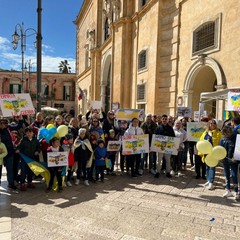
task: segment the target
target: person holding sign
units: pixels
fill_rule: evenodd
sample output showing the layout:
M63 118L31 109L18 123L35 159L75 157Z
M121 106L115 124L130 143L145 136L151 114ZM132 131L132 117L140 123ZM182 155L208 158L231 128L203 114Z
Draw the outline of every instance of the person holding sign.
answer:
M200 138L200 140L207 140L211 143L213 147L218 146L222 137L222 133L221 132L218 128L217 125L216 120L213 119L208 121L208 126ZM215 167L210 167L206 165L206 173L207 181L206 185L208 185L208 189L211 190L213 190L214 189L213 184L215 177Z
M139 174L139 170L141 159L141 154L135 154L131 155L127 155L126 158L128 162L130 167L131 167L131 176L134 177L141 176L140 172ZM131 123L130 123L129 127L124 134L124 136L135 135L140 135L144 134L143 130L139 126L139 121L137 118L133 118Z
M166 115L162 115L162 122L157 128L155 134L160 135L166 136L175 137L175 133L174 132L173 127L168 124L168 116ZM172 177L170 173L170 162L171 154L159 153L158 156L158 164L157 169L158 169L157 173L159 174L160 167L161 163L161 161L163 158L163 156L166 160L166 175L169 179L170 178Z
M238 190L238 161L234 160L233 158L236 141L236 136L233 132L232 128L229 126L225 126L222 131L224 136L221 140L219 144L225 148L227 152L227 156L223 159L224 172L226 180L226 191L223 195L223 197L235 196L234 197L236 200L239 199ZM234 192L231 192L230 183L230 174L232 179L233 184L233 188Z

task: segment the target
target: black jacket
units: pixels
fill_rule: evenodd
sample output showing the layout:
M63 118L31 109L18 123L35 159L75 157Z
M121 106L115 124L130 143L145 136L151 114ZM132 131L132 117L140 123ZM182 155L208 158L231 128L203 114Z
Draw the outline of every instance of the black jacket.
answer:
M234 154L235 145L236 141L236 136L234 133L232 136L228 138L224 137L221 139L220 144L222 146L226 149L227 153L227 156L225 157L232 159Z
M155 134L157 135L161 135L166 136L175 137L175 134L173 128L169 125L168 124L166 125L160 124L157 128Z

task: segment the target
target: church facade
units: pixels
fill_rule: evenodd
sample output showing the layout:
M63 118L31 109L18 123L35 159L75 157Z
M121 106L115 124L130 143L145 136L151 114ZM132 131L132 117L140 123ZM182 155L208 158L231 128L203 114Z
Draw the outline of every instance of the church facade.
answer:
M215 113L217 118L221 119L226 105L226 97L220 94L226 90L240 86L240 80L238 63L240 58L240 45L237 38L240 27L240 4L238 0L227 1L203 0L133 0L129 1L119 0L85 0L75 21L76 29L76 71L77 77L76 90L80 89L84 92L84 96L78 103L78 111L84 113L91 107L92 101L101 101L102 106L105 111L115 108L131 108L144 109L147 113L162 114L169 114L175 116L177 107L192 107L193 111L198 111L202 93L210 92L214 95L208 99L204 105L206 111Z

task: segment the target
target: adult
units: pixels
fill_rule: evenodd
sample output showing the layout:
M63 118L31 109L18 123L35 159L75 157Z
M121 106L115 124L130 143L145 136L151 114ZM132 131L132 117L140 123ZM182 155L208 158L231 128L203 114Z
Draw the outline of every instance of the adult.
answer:
M7 149L8 153L4 158L4 166L5 166L7 171L7 175L8 187L14 190L18 189L17 188L14 184L14 177L13 166L14 152L14 148L11 135L8 128L8 121L6 118L2 118L1 120L0 118L0 133L2 142L4 143Z
M127 160L131 169L131 176L134 177L141 176L140 172L139 174L139 170L141 159L141 154L132 154L134 155L129 155L127 156ZM139 121L137 118L133 118L131 123L130 123L129 127L124 134L124 136L135 135L140 135L144 134L143 130L139 126Z
M115 127L115 115L113 111L109 111L107 114L107 118L103 120L102 128L104 132L105 137L109 137L109 132L111 129L114 130L115 134L117 131Z
M152 138L152 136L155 132L157 128L157 124L152 120L152 114L147 114L146 117L146 121L141 124L141 128L143 129L144 134L148 134L149 136L149 147L151 146ZM149 157L149 169L152 174L156 174L156 170L155 172L156 166L156 152L151 152L148 154L149 153L144 154L144 158L143 158L145 162L145 166L147 167L148 155ZM140 173L143 173L144 162L142 161L141 160Z
M77 118L71 118L70 122L69 123L69 131L72 135L74 140L77 138L78 134L79 126L79 122Z
M175 133L174 132L173 127L168 124L168 117L165 113L163 116L162 114L162 122L157 128L155 134L160 135L172 137L175 137ZM166 162L166 176L169 178L171 178L170 169L170 164L171 154L161 153L159 153L158 156L158 161L157 172L158 174L160 170L161 160L164 158Z
M232 118L231 123L232 128L233 126L233 130L234 134L240 134L240 117L239 116L235 116L237 117Z
M222 137L222 134L220 130L218 129L216 120L212 120L214 119L208 121L208 125L207 128L202 135L201 134L200 140L205 140L209 141L212 145L214 147L220 145L220 141ZM215 174L215 167L210 167L206 165L206 173L207 181L205 185L208 186L209 191L214 189L213 182L214 184Z

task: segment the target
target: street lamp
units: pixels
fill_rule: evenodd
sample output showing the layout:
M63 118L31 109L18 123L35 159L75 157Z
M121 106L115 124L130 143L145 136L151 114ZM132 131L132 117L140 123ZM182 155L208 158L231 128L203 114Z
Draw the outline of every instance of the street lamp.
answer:
M26 80L26 88L27 92L31 94L30 79L30 75L33 64L37 64L36 63L31 61L31 59L27 60L25 63L24 72L28 72L28 78Z
M21 69L21 92L24 92L23 86L24 78L24 53L26 49L26 37L33 36L31 35L37 34L36 30L32 28L26 28L28 29L24 30L24 23L20 24L22 25L18 24L15 27L15 31L13 35L12 36L13 42L12 40L13 49L15 50L17 49L19 40L21 40L21 54L22 58ZM33 31L33 33L28 35L25 34L29 31ZM20 35L19 36L18 31L20 31ZM35 44L36 46L36 41Z

